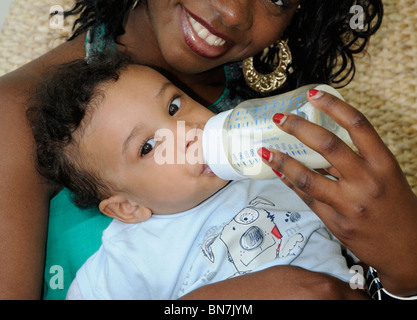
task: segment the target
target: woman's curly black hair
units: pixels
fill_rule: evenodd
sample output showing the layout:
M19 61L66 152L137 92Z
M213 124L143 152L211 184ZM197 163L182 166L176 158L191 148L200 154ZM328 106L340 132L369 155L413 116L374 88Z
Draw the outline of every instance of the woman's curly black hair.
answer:
M293 57L293 72L289 77L287 90L311 83L326 83L341 86L348 84L353 78L355 74L355 68L354 55L363 51L366 47L370 38L379 28L382 22L383 10L382 0L301 0L301 4L284 35L291 49ZM78 0L73 9L65 13L65 15L80 15L74 25L74 38L92 26L104 23L106 27L106 38L116 39L125 32L123 25L126 13L132 8L134 0ZM351 24L352 19L356 19L356 12L352 11L353 6L359 6L363 12L363 21L359 27Z
M286 31L289 46L292 50L294 74L292 81L292 86L299 86L309 83L319 82L340 85L347 85L353 78L355 74L355 68L354 55L363 52L367 45L371 36L378 30L382 22L383 12L383 6L381 0L307 0L302 2L301 9L296 14L292 22ZM362 21L357 21L356 13L353 6L363 11Z

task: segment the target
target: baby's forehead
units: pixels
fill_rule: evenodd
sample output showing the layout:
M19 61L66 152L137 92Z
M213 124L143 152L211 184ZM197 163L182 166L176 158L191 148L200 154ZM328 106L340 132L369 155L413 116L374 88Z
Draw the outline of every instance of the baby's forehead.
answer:
M122 74L122 76L135 77L140 77L148 81L153 81L151 80L167 82L167 78L162 74L158 71L151 67L144 65L136 64L132 64L127 67L127 69Z
M148 66L132 64L127 67L120 75L119 80L111 84L111 88L107 91L107 95L118 95L119 97L125 95L131 96L136 95L136 99L144 98L145 99L151 97L155 100L160 100L166 92L170 92L173 90L181 90L172 81L163 74L156 70Z

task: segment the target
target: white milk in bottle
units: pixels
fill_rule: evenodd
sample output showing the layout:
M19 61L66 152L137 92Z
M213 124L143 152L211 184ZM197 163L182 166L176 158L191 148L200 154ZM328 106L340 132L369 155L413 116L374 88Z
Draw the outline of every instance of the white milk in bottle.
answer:
M288 134L279 128L272 120L274 114L289 112L294 113L329 130L350 146L353 144L347 131L339 125L332 119L312 106L307 99L308 90L313 88L330 93L343 100L340 94L331 86L314 84L306 86L284 94L270 97L248 100L241 103L235 108L221 113L208 120L203 132L203 154L205 162L218 177L227 180L235 180L247 178L258 179L268 179L276 177L271 168L263 162L257 151L260 147L273 148L287 154L312 169L329 168L330 164L326 159L293 136Z

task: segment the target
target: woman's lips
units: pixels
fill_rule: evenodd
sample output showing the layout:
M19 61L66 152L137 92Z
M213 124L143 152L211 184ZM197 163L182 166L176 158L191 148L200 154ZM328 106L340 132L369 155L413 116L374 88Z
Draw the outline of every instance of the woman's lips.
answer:
M225 40L220 37L218 37L213 34L206 28L201 24L198 22L188 14L188 17L192 27L199 37L200 38L206 41L209 45L213 46L221 46L225 44L227 40Z
M223 54L229 49L231 41L223 35L221 35L196 16L189 12L183 7L180 8L180 19L186 44L188 45L193 52L205 58L213 59Z

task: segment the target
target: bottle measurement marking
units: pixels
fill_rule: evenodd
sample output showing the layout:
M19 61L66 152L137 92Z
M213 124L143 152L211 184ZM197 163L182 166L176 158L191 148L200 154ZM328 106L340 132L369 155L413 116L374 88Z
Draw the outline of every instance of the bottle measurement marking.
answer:
M257 107L253 110L248 109L244 111L238 111L236 115L234 120L235 124L229 126L229 129L237 128L238 129L247 127L258 126L272 122L272 114L270 118L267 113L268 109L273 109L277 108L277 101L272 101L268 103L262 103L261 106ZM307 102L306 98L303 101L301 96L298 96L289 100L283 101L279 110L281 112L289 112L294 109L296 109L296 114L299 114L299 107ZM245 121L251 114L254 121ZM262 117L262 119L257 119L258 115ZM229 121L230 122L232 115L229 115ZM262 114L258 113L258 111L262 111ZM275 112L268 112L270 113L276 113Z
M221 154L220 160L227 162L228 167L213 162L213 172L218 172L228 178L235 178L235 174L231 168L235 169L238 176L255 176L260 179L271 177L270 168L265 165L257 153L260 147L264 147L277 150L298 160L305 165L317 168L329 165L325 159L293 136L289 135L279 128L273 121L273 115L279 112L283 113L290 112L319 125L345 139L348 134L340 131L338 126L308 103L307 94L308 89L314 87L327 91L338 96L334 89L321 85L310 85L276 97L267 97L243 102L232 111L225 113L210 124L207 128L220 129L225 130L219 135L220 131L212 135L213 139L208 135L209 129L205 130L207 140L222 139L219 151L227 151ZM207 148L216 144L206 144Z

